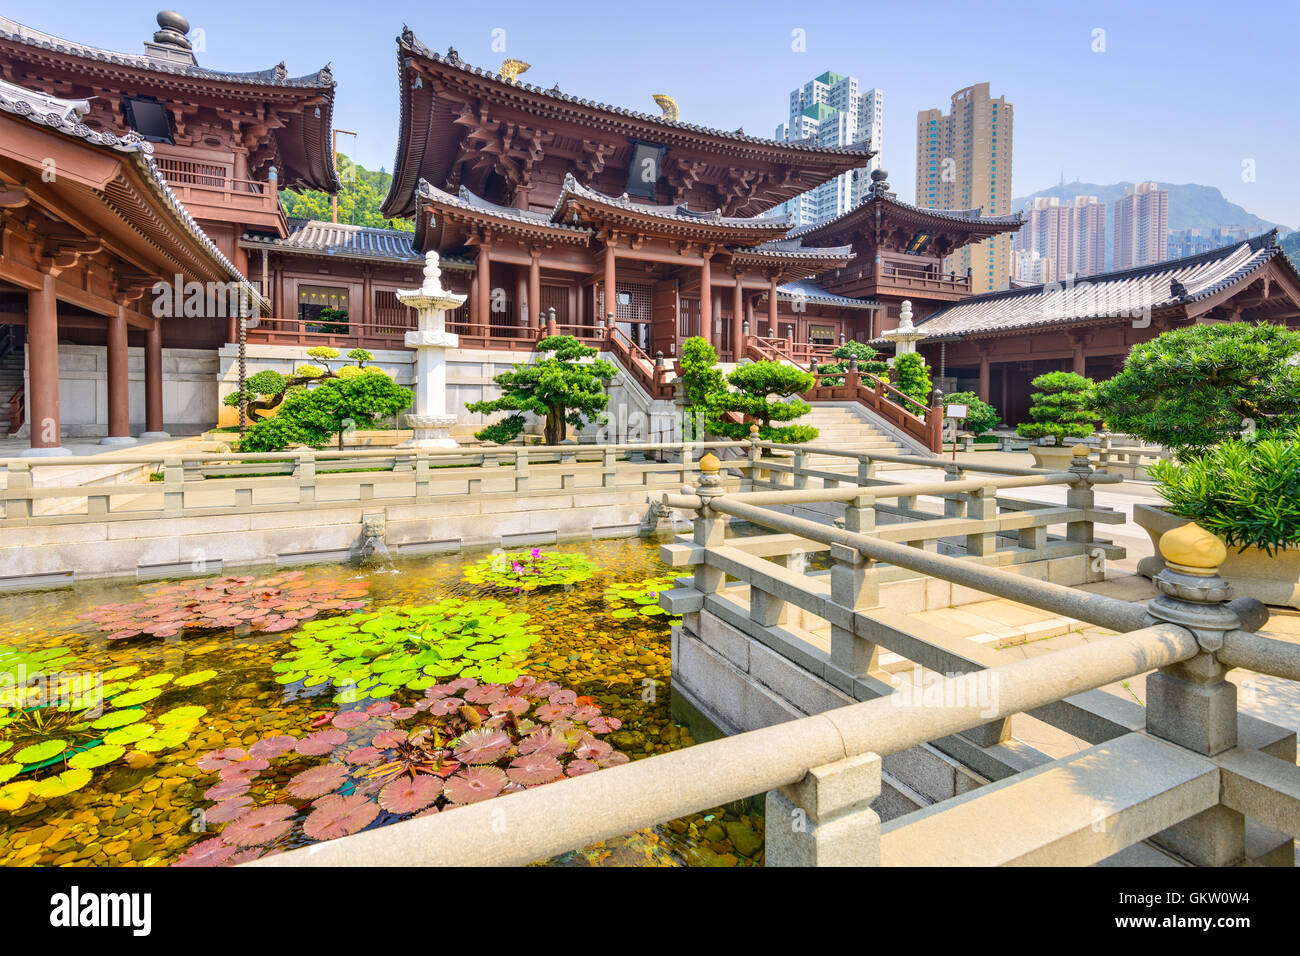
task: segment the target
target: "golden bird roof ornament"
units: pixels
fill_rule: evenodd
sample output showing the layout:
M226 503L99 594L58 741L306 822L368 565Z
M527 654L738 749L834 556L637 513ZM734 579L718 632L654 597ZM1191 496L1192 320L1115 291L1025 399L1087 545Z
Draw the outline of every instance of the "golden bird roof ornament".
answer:
M655 94L652 99L663 111L660 119L671 122L678 122L680 117L679 108L676 100L672 97L665 94Z
M510 83L515 83L518 76L530 69L531 64L521 60L512 58L506 58L502 63L498 72L503 80Z

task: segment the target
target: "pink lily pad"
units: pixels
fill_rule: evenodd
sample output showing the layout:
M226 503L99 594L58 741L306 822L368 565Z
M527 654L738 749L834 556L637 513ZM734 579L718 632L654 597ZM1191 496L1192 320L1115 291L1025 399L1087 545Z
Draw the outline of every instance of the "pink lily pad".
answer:
M381 751L373 746L364 746L351 751L344 756L345 762L356 765L360 765L372 763L378 760L381 755Z
M600 716L587 721L587 727L593 733L607 733L618 729L622 726L622 722L618 717L604 716Z
M220 801L245 794L251 786L251 781L243 778L220 782L204 791L204 798L213 801Z
M499 795L508 782L508 777L500 768L489 766L468 767L449 778L444 785L444 793L448 799L454 803L464 805L491 798Z
M230 859L238 852L238 848L225 843L219 838L214 837L198 843L189 848L173 865L179 867L201 867L218 866Z
M279 735L265 738L253 744L249 749L249 756L256 758L274 759L281 756L297 744L297 738L290 735Z
M210 823L227 823L236 819L248 811L252 803L252 798L247 796L236 796L222 801L204 811L203 816L204 821Z
M293 806L279 804L275 804L248 811L239 819L227 825L221 833L221 839L227 843L242 847L262 845L273 841L289 831L292 826L290 819L297 811Z
M255 777L270 766L268 760L250 757L242 760L232 762L221 768L217 775L224 781L243 779L247 780Z
M507 773L512 782L525 786L539 785L551 782L563 776L563 768L555 757L542 753L534 753L518 757L511 763Z
M366 723L370 718L363 710L349 710L347 711L342 711L334 715L332 722L335 727L344 730L352 729L360 726Z
M329 753L337 746L345 742L347 738L345 731L334 728L314 732L300 739L295 746L296 753L306 756L317 756Z
M502 685L485 684L466 690L464 698L467 702L478 704L489 704L506 696L506 690Z
M466 732L460 739L459 745L455 748L455 756L463 762L471 764L490 764L504 756L511 747L510 737L504 731L480 729Z
M302 799L313 799L334 791L348 778L348 769L341 764L325 764L304 770L290 779L287 785L287 790L292 796Z
M519 717L528 711L531 703L522 697L510 695L502 697L492 702L488 705L490 713L497 714L512 713Z
M304 834L314 840L330 840L358 832L374 820L380 810L379 806L365 797L357 795L344 796L338 795L328 795L318 799L303 825Z
M537 753L552 757L559 757L568 751L570 742L562 735L554 733L548 728L543 728L523 738L519 745L520 755L527 755Z
M443 783L438 777L427 775L420 775L414 778L404 776L385 785L379 793L379 804L383 809L396 814L407 814L422 810L434 802L443 790Z
M569 761L565 768L565 772L569 777L579 776L588 773L594 772L600 768L595 762L583 759Z

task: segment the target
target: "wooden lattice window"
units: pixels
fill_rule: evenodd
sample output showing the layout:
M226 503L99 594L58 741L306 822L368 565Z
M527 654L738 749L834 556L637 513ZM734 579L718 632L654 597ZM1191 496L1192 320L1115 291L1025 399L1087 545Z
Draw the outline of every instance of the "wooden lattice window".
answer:
M647 323L651 321L653 286L645 283L621 282L616 283L618 303L615 310L616 321L623 322ZM609 311L604 304L604 288L602 283L599 289L598 300L599 315L604 316Z
M570 323L569 303L569 290L568 286L542 285L540 289L541 303L541 313L549 318L550 309L554 309L556 321L559 325L566 325Z

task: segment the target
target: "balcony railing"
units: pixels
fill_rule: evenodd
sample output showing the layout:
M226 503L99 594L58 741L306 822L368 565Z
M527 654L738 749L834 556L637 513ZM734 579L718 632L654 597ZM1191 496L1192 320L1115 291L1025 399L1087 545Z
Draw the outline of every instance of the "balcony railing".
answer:
M171 157L158 157L155 162L182 203L197 215L212 215L212 207L281 216L277 183L234 178L225 166L178 159Z

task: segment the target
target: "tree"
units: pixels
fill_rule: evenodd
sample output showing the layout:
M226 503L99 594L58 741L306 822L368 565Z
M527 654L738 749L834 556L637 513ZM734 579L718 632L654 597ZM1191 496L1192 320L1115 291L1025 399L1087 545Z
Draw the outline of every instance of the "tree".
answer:
M248 415L254 420L260 417L258 413L270 411L278 407L293 390L328 379L343 377L344 373L356 374L355 369L364 366L364 362L373 359L373 354L366 350L358 348L349 352L348 357L357 361L357 366L346 366L337 372L332 370L329 363L339 357L340 353L336 347L318 346L307 350L307 356L321 362L319 366L305 363L299 366L291 377L287 377L273 370L262 370L248 377L245 382L248 399ZM239 407L242 393L237 389L225 397L223 404L229 407Z
M878 359L876 350L864 343L851 341L838 346L831 354L838 361L820 366L817 371L823 375L844 373L850 369L852 360L856 358L859 372L873 374L879 376L886 374L889 368L888 363ZM830 379L823 378L822 383L828 385L843 385L843 378Z
M1198 325L1167 331L1151 341L1133 347L1119 373L1099 386L1099 407L1109 428L1183 452L1198 453L1226 439L1260 430L1289 431L1300 425L1300 371L1294 363L1300 360L1300 333L1272 324L1227 323Z
M922 356L916 351L897 356L892 367L892 384L899 391L928 408L930 404L931 393L933 388L930 374Z
M678 368L688 420L683 423L683 438L701 437L708 431L716 432L716 406L720 398L726 391L726 383L721 370L717 367L718 357L712 345L702 337L694 336L684 342Z
M261 419L250 427L241 442L240 451L280 451L293 444L323 447L333 435L338 434L338 448L342 451L346 430L374 427L379 419L397 414L410 407L413 395L411 390L399 385L381 370L368 370L346 378L332 378L311 388L300 387L291 391L285 396L274 417Z
M341 188L338 194L338 218L340 222L363 226L393 229L412 232L415 226L411 220L386 220L379 211L393 177L384 171L372 171L352 162L345 154L337 153L336 159L340 172ZM280 192L281 202L288 217L328 221L331 217L331 202L327 193L312 190L296 191L285 189Z
M493 380L502 390L502 395L494 400L467 403L468 411L488 414L503 411L513 413L475 433L479 440L505 444L519 436L526 424L526 413L530 412L545 420L545 444L554 446L565 438L566 424L579 429L589 421L598 419L609 403L605 388L617 373L616 367L607 361L595 358L599 350L584 345L572 336L548 336L537 342L536 351L545 356L528 365L516 365L512 371L498 374Z
M963 404L967 405L968 415L963 421L964 429L976 436L988 431L998 424L1000 417L996 408L980 399L975 392L956 392L944 397L944 404Z
M725 378L734 390L720 394L715 407L720 412L732 411L742 413L759 425L759 439L766 441L789 444L809 441L817 437L818 429L808 425L773 426L772 422L788 422L808 414L812 408L805 401L792 397L813 388L815 381L812 375L794 366L770 361L760 361L738 367ZM749 438L749 424L720 418L713 427L721 434L734 440ZM787 401L769 401L772 395Z
M1033 439L1050 436L1060 445L1065 437L1083 438L1091 434L1098 415L1096 411L1096 384L1090 379L1073 372L1053 371L1033 378L1030 385L1039 390L1031 395L1030 415L1035 422L1019 424L1016 432L1023 437Z

